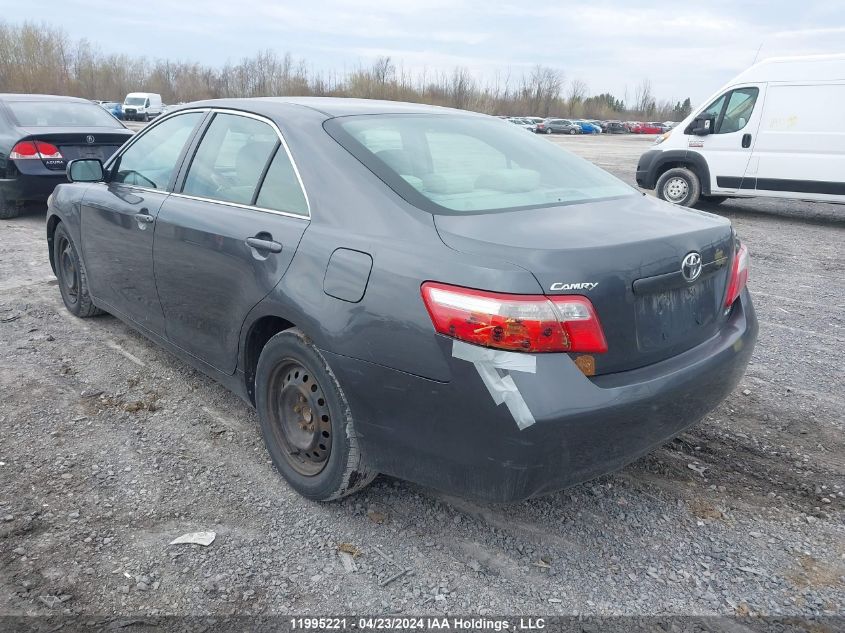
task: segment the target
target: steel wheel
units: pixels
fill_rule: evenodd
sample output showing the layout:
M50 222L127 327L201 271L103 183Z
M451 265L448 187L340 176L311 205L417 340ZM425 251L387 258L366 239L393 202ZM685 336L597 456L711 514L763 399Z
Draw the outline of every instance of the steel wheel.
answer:
M674 203L678 203L686 198L689 192L689 185L685 179L679 177L675 177L666 182L664 186L664 193L667 200Z
M79 300L79 290L80 278L79 271L76 264L77 260L70 241L63 235L59 237L59 239L57 251L59 255L59 260L57 263L57 267L60 272L59 279L65 291L64 296L68 302L73 305L77 304Z
M285 450L285 458L295 471L308 477L318 475L325 467L331 453L332 443L332 430L330 413L322 387L315 378L299 362L288 358L278 365L271 379L270 387L276 398L271 412L273 429L277 439Z

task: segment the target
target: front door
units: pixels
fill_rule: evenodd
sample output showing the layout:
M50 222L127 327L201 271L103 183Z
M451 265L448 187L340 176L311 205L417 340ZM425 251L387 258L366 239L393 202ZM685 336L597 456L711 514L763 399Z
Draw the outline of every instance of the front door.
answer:
M743 182L752 152L756 132L759 125L761 108L757 106L758 101L762 102L761 90L765 87L747 86L730 90L719 97L702 113L714 117L715 123L709 135L703 136L690 135L688 143L690 149L701 153L707 162L710 172L711 193L733 193L743 188Z
M147 130L135 140L109 165L107 182L92 185L84 196L81 212L82 247L92 295L109 310L118 312L150 331L163 334L163 316L157 294L153 270L152 248L156 217L167 196L181 158L183 150L203 116L201 111L174 116Z
M158 290L166 321L166 333L171 342L220 371L229 374L235 372L241 327L249 311L276 286L288 268L309 221L309 209L305 195L291 159L275 127L263 119L230 112L218 112L210 122L183 179L181 191L170 196L162 206L156 225L154 261Z

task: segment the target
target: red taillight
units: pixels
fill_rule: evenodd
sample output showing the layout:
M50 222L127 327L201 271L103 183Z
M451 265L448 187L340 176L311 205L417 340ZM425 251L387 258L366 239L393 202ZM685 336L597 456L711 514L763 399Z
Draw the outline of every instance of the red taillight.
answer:
M44 159L63 159L62 155L57 147L49 143L40 141L36 141L35 144L39 154Z
M16 144L11 151L9 158L17 160L30 159L61 159L63 158L58 148L52 144L41 141L23 141Z
M11 151L9 158L18 160L25 159L36 159L40 158L34 141L24 141L16 144Z
M749 262L750 258L747 248L744 244L740 244L735 254L730 275L725 302L725 308L731 307L745 287L747 282L749 270Z
M603 353L608 349L601 325L589 299L581 296L556 296L504 294L475 290L433 282L427 282L422 285L422 297L437 332L471 343L487 347L528 352L566 352Z

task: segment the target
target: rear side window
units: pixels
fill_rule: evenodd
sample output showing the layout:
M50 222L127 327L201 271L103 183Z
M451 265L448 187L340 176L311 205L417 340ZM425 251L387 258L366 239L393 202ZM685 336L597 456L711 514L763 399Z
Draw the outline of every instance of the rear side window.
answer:
M265 122L251 118L233 114L217 113L207 129L193 159L182 190L183 194L246 205L253 204L259 183L279 143L275 130Z
M466 115L372 115L339 117L325 122L327 132L408 202L431 213L473 213L556 206L637 194L632 188L590 163L508 122L489 117Z
M118 159L112 182L121 183L154 189L166 189L176 169L177 162L187 141L203 116L199 111L175 116L151 127L139 136Z
M262 208L292 213L305 216L309 215L308 205L297 175L285 149L279 146L262 184L255 205Z
M124 127L116 119L104 111L102 107L92 103L52 101L22 101L10 100L5 103L11 111L13 117L18 125L22 127L98 127L120 128Z

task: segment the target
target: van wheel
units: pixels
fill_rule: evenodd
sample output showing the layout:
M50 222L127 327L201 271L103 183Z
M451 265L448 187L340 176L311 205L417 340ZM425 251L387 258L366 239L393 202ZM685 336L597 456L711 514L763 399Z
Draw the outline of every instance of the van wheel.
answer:
M143 122L149 122L150 118L148 113L144 113L143 118Z
M256 407L265 443L276 468L295 490L306 498L321 501L334 500L358 491L370 483L377 475L368 466L359 448L353 417L341 387L323 355L299 329L289 329L273 336L261 351L256 373Z
M699 180L695 173L685 167L681 167L668 170L660 176L656 184L656 193L659 198L673 204L690 207L698 202L701 190Z

